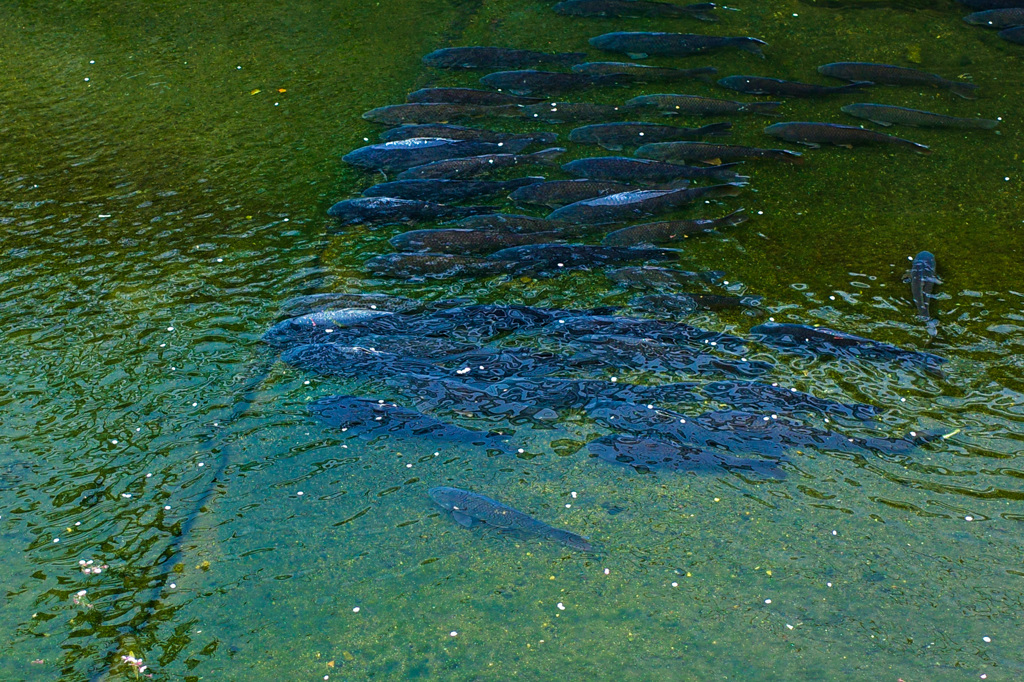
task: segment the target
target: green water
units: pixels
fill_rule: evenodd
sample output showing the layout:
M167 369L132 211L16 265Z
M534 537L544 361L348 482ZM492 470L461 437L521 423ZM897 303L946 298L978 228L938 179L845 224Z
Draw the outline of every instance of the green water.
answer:
M121 657L133 652L157 680L561 679L1016 680L1024 678L1024 534L1022 238L1023 49L962 21L952 1L910 12L907 3L738 2L716 26L683 20L588 20L554 15L546 2L406 2L193 4L8 1L0 9L0 545L0 680L135 679ZM661 63L820 82L813 68L829 61L860 60L915 66L979 84L981 99L966 102L938 89L880 88L865 95L787 103L785 119L848 122L838 106L865 99L965 116L1003 117L999 133L904 129L890 131L932 146L931 157L886 148L808 151L803 167L750 163L751 189L740 201L756 219L721 236L684 242L684 267L725 269L731 290L763 295L775 320L818 322L914 348L928 340L900 280L909 256L924 248L935 252L944 282L936 304L943 332L930 349L949 358L947 380L851 361L813 362L760 350L751 357L777 362L773 380L818 394L891 407L879 424L890 435L924 427L960 433L907 457L853 457L811 452L793 455L784 480L723 476L641 475L607 467L576 451L599 430L581 414L544 429L518 426L516 436L531 458L512 458L439 443L345 441L309 417L305 405L318 396L358 389L358 382L320 379L283 366L258 340L289 296L324 291L367 291L573 307L626 303L631 296L596 271L537 281L491 279L401 284L365 279L359 265L400 228L358 229L327 238L325 208L375 181L341 165L339 156L380 132L359 115L427 84L472 85L476 75L429 73L419 56L444 45L492 44L550 50L583 50L589 36L620 29L694 31L763 37L768 59L735 52ZM537 539L462 529L433 507L425 491L436 484L473 488L598 542L603 553L589 557ZM764 316L708 312L692 323L740 334ZM772 146L761 119L737 119L732 142ZM608 102L665 89L650 86L572 97ZM680 91L722 95L713 85L695 84ZM107 569L85 576L79 561Z

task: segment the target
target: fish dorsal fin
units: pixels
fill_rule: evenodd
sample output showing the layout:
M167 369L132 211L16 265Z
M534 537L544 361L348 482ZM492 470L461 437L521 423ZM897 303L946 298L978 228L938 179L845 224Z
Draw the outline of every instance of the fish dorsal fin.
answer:
M452 515L455 521L465 528L469 528L473 526L474 522L473 518L459 511L453 511Z

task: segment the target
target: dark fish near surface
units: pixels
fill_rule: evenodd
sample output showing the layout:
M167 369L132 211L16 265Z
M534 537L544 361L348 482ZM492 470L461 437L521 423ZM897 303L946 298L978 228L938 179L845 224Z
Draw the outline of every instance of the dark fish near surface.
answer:
M455 219L473 215L490 213L494 210L494 206L453 206L423 201L410 200L387 197L363 197L339 201L328 209L327 214L338 220L340 226L358 224L377 225L430 220ZM337 226L328 228L328 232L337 232L341 227Z
M514 134L470 127L439 123L409 124L385 130L380 136L380 140L389 141L425 137L437 137L456 140L471 140L494 143L515 141L520 140L527 141L531 144L551 144L558 138L557 134L548 132L541 132L521 134Z
M404 252L427 252L461 254L488 254L501 249L529 244L540 244L556 242L564 240L564 235L559 231L543 232L513 232L508 230L476 228L449 228L408 231L395 236L389 241L396 250Z
M937 320L933 319L930 313L930 302L934 285L940 282L936 274L936 263L934 255L926 251L921 251L914 259L907 277L911 287L913 300L918 312L918 317L926 321L929 334L934 337L937 333Z
M556 231L573 225L564 221L555 221L531 216L501 213L493 213L465 218L454 223L461 229L470 229L504 231L521 233L548 232Z
M740 195L740 185L724 184L712 186L672 190L636 190L578 202L562 207L549 214L548 218L555 220L566 220L590 224L624 222L643 215L653 215L672 211L701 199L708 198L732 197Z
M753 453L768 457L781 457L791 450L813 448L818 450L858 454L873 452L893 455L910 453L921 445L935 439L935 435L913 432L904 438L871 437L851 438L839 433L817 429L783 417L738 411L709 412L695 417L666 410L631 404L605 404L594 406L588 410L589 415L601 424L616 430L644 434L657 434L697 447L711 447L748 454Z
M738 175L732 163L714 167L697 167L675 164L652 160L617 156L606 156L574 160L562 166L562 170L574 176L590 179L650 183L665 183L682 178L687 179L710 178L724 180L742 180L747 178Z
M284 363L302 370L321 375L348 378L380 378L396 375L411 374L439 378L452 378L452 372L441 368L427 361L404 357L398 354L374 350L363 347L332 343L318 343L294 346L282 353L281 359Z
M715 219L703 219L667 221L634 225L608 233L602 240L602 244L616 246L632 246L640 244L657 244L671 242L692 235L700 234L723 227L736 226L749 220L742 207L725 216Z
M571 366L571 358L550 352L524 348L483 348L470 350L437 360L438 365L450 369L464 381L491 382L520 377L540 377L563 371Z
M440 179L460 177L471 177L503 168L524 164L556 165L554 159L566 151L564 148L551 148L528 154L492 154L451 159L430 163L408 169L397 175L398 179Z
M523 97L485 90L466 88L423 88L409 94L405 100L410 103L444 103L486 105L533 104L539 101L537 98Z
M636 150L635 155L642 158L647 158L667 162L699 161L714 164L730 161L770 159L803 164L802 153L781 149L765 149L742 146L696 142L660 142L644 145Z
M967 15L963 19L967 24L977 25L991 28L1002 29L1024 25L1024 6L1017 6L1017 7L993 9L977 12ZM1017 0L1023 3L1024 0Z
M296 296L282 303L280 311L283 316L296 317L318 312L351 308L390 312L407 312L423 307L424 303L408 298L377 293L328 292L324 293Z
M616 85L630 82L629 77L621 77L617 74L597 75L576 72L572 73L531 70L517 70L491 73L481 78L480 82L489 87L514 93L520 95L558 95L580 89Z
M494 197L532 184L544 182L545 178L540 176L533 176L504 181L488 181L444 179L421 179L392 181L378 184L364 190L363 196L391 197L411 200L443 202L457 202L480 197Z
M869 81L860 81L841 86L824 86L764 77L738 75L722 78L716 82L723 87L748 94L780 96L785 97L805 97L835 94L847 94L854 91L858 91L873 84Z
M998 34L999 37L1009 42L1021 45L1024 45L1024 27L1013 27L1000 31Z
M522 403L532 403L546 406L553 410L584 409L598 401L657 403L675 404L696 401L693 383L678 383L647 386L598 380L563 379L546 377L538 379L513 379L491 385L487 390L491 393L504 399Z
M1020 7L1021 0L958 0L959 3L973 10L977 11L995 9Z
M486 496L452 487L435 487L428 491L434 502L451 513L454 520L462 526L468 528L478 521L502 530L509 530L536 535L556 541L574 550L585 552L593 552L593 547L584 537L548 525Z
M564 15L586 17L625 18L643 17L660 18L692 18L705 21L717 21L717 17L710 13L718 6L713 3L704 3L683 5L647 0L565 0L554 5L553 9L556 13Z
M664 343L687 344L693 343L710 347L733 347L742 345L742 340L734 336L702 329L678 322L646 318L636 318L612 315L596 315L576 314L567 315L544 327L544 331L553 338L571 341L587 336L598 335L605 337L631 337L635 340L657 341Z
M379 255L368 260L364 265L365 270L375 276L405 279L494 276L508 272L513 264L494 260L486 260L463 255L435 253L393 253Z
M755 308L761 307L763 298L759 296L727 296L712 294L690 293L676 293L672 294L657 294L642 297L633 303L633 306L641 310L666 315L688 314L696 310L721 310L740 307Z
M688 284L698 280L714 284L721 280L725 273L721 271L705 271L701 272L683 271L653 266L642 266L640 267L625 267L606 271L606 275L615 282L622 284L644 287L672 287Z
M364 119L388 125L439 123L468 118L489 116L512 117L523 117L524 113L520 105L495 105L491 106L445 103L406 103L375 108L361 115Z
M586 446L591 453L602 460L613 464L629 466L642 473L664 470L676 471L711 472L718 470L745 470L765 476L778 479L785 478L785 472L780 469L777 461L738 458L711 449L692 446L644 436L620 435L608 435L590 442Z
M536 401L520 402L494 395L491 391L494 385L489 385L484 388L477 387L452 379L424 377L415 375L400 375L386 378L385 383L408 394L421 410L451 412L462 416L483 419L498 419L515 423L522 421L549 422L559 416L555 410Z
M548 206L554 208L585 199L637 189L629 184L619 182L600 180L576 179L574 180L562 180L538 183L520 188L510 194L509 198L519 204L535 204Z
M572 130L569 135L569 140L583 144L595 144L611 150L620 150L625 146L640 145L648 143L667 141L697 139L707 136L728 135L732 122L715 123L697 128L686 128L674 126L636 122L614 122L616 123L594 124L585 126Z
M497 260L515 262L517 273L534 272L555 272L559 270L583 267L591 267L628 262L678 260L678 253L662 249L641 249L573 244L535 244L506 248L493 253L488 258Z
M552 123L591 121L605 121L621 119L632 113L627 107L614 105L586 103L552 102L522 107L524 118Z
M297 345L329 341L328 336L336 331L358 325L378 317L392 315L392 313L380 310L353 308L343 308L332 310L322 310L290 318L276 324L265 333L262 340L269 345L280 348Z
M689 95L673 94L655 94L635 97L627 101L625 106L631 108L655 108L668 115L687 115L714 116L741 113L751 113L769 116L777 115L776 111L782 102L740 102Z
M361 147L343 156L342 160L352 165L372 170L398 171L444 159L496 153L516 153L530 144L522 140L505 143L489 143L465 140L451 140L440 138L412 138Z
M890 65L860 62L840 62L818 66L818 72L827 76L852 81L869 81L877 84L888 85L930 86L945 89L963 98L972 99L976 97L974 93L978 86L968 83L952 81L937 75L909 68Z
M774 124L765 128L767 134L787 141L800 143L812 147L818 147L823 144L829 144L851 148L856 145L873 144L888 144L907 147L923 154L931 154L928 146L901 138L858 127L816 122L787 122Z
M868 420L880 413L880 409L874 406L861 403L848 404L820 398L796 390L755 381L723 381L700 385L700 391L710 398L743 410L757 410L762 412L811 413L826 416L839 416L862 420Z
M349 396L336 395L320 399L311 404L310 411L319 419L332 427L340 429L348 435L370 439L391 436L402 438L430 439L464 443L511 452L505 436L477 431L442 422L416 411L393 403Z
M711 374L748 377L760 376L772 370L773 366L769 363L744 359L739 361L727 360L710 353L683 347L664 341L628 335L599 333L582 335L573 339L571 343L585 347L587 354L611 367L634 369L646 372L665 373ZM658 402L641 398L630 402ZM626 331L624 328L612 331Z
M713 67L703 67L688 69L682 69L659 67L625 62L586 62L572 67L573 72L597 75L608 75L613 74L630 77L630 82L642 83L649 82L679 82L693 80L709 81L711 76L717 73L717 69Z
M867 103L848 104L840 109L845 113L885 126L898 124L921 127L953 128L960 129L995 129L998 125L999 121L979 118L962 118L943 115L926 111L886 105Z
M528 50L491 47L455 47L436 50L424 56L422 60L425 65L439 68L466 69L523 68L548 63L570 66L586 59L586 53L563 53L553 54Z
M931 368L935 368L946 362L945 358L922 352L903 349L893 345L823 327L814 327L796 324L765 323L754 327L750 331L761 342L767 345L783 349L810 352L816 354L841 355L907 362Z
M666 56L685 56L704 53L725 48L735 48L753 53L763 58L762 46L768 44L759 39L747 37L726 37L691 34L649 32L612 32L590 39L590 45L602 50L626 53L633 59L643 58L651 55Z

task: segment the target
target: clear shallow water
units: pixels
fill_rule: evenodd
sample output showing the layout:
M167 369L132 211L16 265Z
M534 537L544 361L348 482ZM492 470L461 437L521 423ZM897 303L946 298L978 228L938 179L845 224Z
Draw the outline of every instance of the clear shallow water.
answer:
M0 114L0 405L0 534L3 542L0 679L132 679L120 656L141 655L155 679L547 678L559 676L781 679L1017 679L1021 677L1022 503L1022 350L1020 49L963 22L953 2L928 11L830 9L797 2L745 3L718 24L555 17L545 3L201 6L148 8L57 2L4 8ZM774 319L822 323L914 348L927 341L900 280L907 258L923 248L935 252L944 281L936 303L944 334L930 349L949 358L947 381L884 365L800 360L762 349L752 356L776 362L775 381L819 394L891 407L877 426L892 436L922 426L960 433L907 457L861 458L810 452L792 456L786 481L720 476L641 475L605 466L576 451L600 429L580 414L545 429L517 426L515 436L532 458L493 457L448 444L343 440L308 416L307 402L325 394L359 390L359 383L312 377L276 363L258 340L289 296L336 289L576 307L626 303L631 295L594 271L545 280L401 284L363 279L359 266L399 228L359 229L328 239L324 209L374 181L341 166L339 156L380 131L358 115L427 84L471 85L475 75L430 74L418 57L447 44L497 44L559 50L585 49L587 37L623 27L754 35L769 41L767 61L729 52L679 63L814 81L817 64L853 58L912 65L978 82L982 98L969 103L938 91L880 87L869 99L965 116L1004 117L999 134L903 129L894 132L933 146L931 157L879 149L807 151L803 168L750 164L751 191L739 200L757 218L716 238L686 241L684 267L725 269L733 290L763 295ZM425 489L437 484L472 488L597 541L604 552L587 557L532 538L461 529L431 505ZM786 104L785 119L847 122L837 108L862 96ZM693 324L739 333L765 318L744 312L694 315ZM736 119L733 142L772 146L760 120ZM657 88L595 91L593 100L612 102ZM199 501L206 503L180 547L174 543ZM92 559L102 573L84 576L78 562ZM726 92L695 83L694 94ZM203 494L223 464L212 498Z

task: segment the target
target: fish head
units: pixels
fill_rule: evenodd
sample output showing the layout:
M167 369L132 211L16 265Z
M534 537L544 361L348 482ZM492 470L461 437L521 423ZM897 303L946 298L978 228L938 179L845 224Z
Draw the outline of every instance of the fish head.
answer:
M453 511L458 510L458 503L465 492L455 488L444 486L429 488L428 493L433 501L447 511Z

